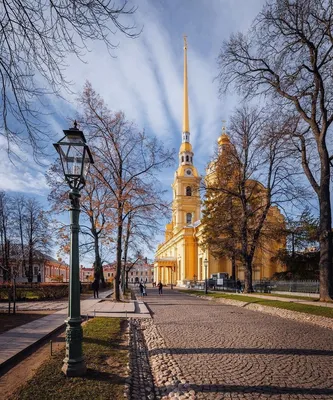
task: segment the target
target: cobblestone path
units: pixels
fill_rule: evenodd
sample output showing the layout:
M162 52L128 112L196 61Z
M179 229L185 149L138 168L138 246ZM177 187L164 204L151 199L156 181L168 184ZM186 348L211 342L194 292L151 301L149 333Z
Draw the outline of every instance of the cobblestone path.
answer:
M178 291L164 290L163 296L158 296L156 289L148 290L148 295L145 300L153 314L154 323L180 369L182 375L186 377L190 388L196 392L195 399L333 399L333 331L323 328L237 307L219 304L187 295ZM155 352L162 352L166 349L156 349Z

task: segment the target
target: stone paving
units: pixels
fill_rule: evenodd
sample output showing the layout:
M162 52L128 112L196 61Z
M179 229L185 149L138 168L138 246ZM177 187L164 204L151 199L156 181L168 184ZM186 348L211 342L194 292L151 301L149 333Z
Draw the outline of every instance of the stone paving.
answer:
M153 371L155 383L155 398L196 399L333 399L333 331L328 329L246 309L217 303L187 295L178 291L164 290L163 296L158 296L157 290L148 290L148 295L145 300L153 315L153 322L141 320L142 329L149 352L150 363Z

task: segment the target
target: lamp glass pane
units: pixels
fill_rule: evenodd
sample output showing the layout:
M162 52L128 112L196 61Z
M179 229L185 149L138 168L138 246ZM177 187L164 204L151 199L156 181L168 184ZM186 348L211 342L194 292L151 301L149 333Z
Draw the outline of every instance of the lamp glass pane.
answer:
M61 155L63 163L64 171L66 176L70 176L74 178L78 178L81 177L82 169L82 165L84 153L84 146L80 145L76 146L71 144L69 145L65 145L61 145L62 150Z
M90 159L89 154L86 148L85 148L83 161L82 170L82 175L85 180L86 178L89 170L90 164Z

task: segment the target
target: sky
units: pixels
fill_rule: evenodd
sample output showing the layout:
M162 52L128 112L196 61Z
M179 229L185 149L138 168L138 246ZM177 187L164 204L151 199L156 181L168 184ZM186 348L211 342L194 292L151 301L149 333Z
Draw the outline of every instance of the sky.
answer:
M214 79L217 74L217 59L223 40L228 39L231 33L241 31L245 32L264 4L264 0L130 0L138 8L134 15L122 20L130 25L135 22L141 33L137 39L131 39L117 33L112 40L120 45L110 55L102 43L91 43L89 52L84 56L84 63L72 56L68 57L68 67L65 73L67 79L71 81L73 94L66 94L66 101L55 98L50 99L52 106L48 120L51 140L55 142L62 137L62 130L68 128L69 120L74 118L76 109L75 94L81 92L85 81L90 81L94 89L104 98L110 109L124 111L128 119L135 121L138 127L158 137L167 147L176 149L176 161L181 140L183 88L183 35L187 34L188 50L188 70L190 123L191 141L194 153L194 164L203 175L205 167L213 153L216 141L221 132L222 120L228 125L228 119L238 100L232 93L219 100L218 93L218 84ZM44 175L45 171L57 155L51 151L50 157L43 160L44 165L37 165L34 161L29 149L18 150L20 158L11 163L4 154L0 159L0 189L13 193L24 193L30 196L36 196L39 201L47 206L48 189ZM166 188L170 188L176 167L176 163L174 167L163 172L160 177ZM6 145L0 136L0 149Z

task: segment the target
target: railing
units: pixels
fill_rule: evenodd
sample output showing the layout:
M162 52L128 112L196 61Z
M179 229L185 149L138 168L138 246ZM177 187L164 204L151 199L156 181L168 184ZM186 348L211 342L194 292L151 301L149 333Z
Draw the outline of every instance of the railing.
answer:
M276 281L270 280L272 281L257 281L253 282L253 286L254 290L259 292L265 290L265 288L270 292L287 292L296 293L294 292L301 293L315 293L315 294L319 293L319 281L315 280L309 280L287 281Z
M315 280L281 281L264 280L259 281L253 281L253 286L254 292L263 293L279 292L298 293L308 293L319 294L319 281ZM217 285L213 279L208 279L208 289L217 291L234 292L236 291L236 281L229 279L223 279L223 285ZM185 283L188 288L201 290L205 290L205 281L195 281L186 281ZM244 283L242 280L242 288L244 288Z

